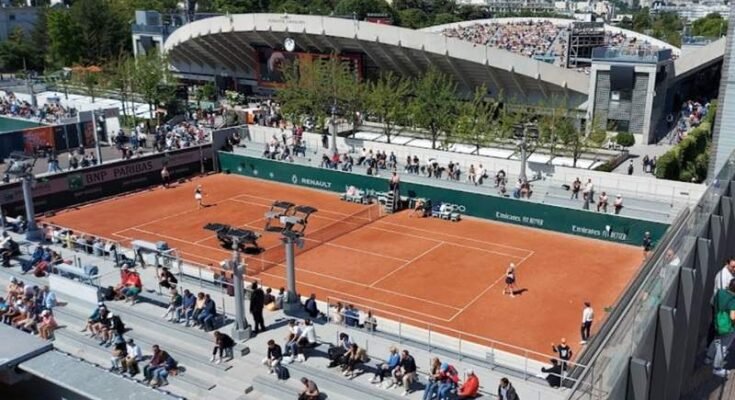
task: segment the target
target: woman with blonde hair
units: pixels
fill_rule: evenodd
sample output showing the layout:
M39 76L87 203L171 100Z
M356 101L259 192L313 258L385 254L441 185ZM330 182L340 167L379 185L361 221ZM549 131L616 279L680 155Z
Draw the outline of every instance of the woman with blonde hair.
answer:
M516 267L514 263L510 263L506 271L505 278L505 286L503 290L503 294L510 294L511 297L515 297L515 293L517 290L516 281L517 277L515 271Z

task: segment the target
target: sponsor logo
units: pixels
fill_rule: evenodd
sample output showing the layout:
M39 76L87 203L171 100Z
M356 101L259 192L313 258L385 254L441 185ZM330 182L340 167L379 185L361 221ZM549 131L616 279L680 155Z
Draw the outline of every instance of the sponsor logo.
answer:
M627 239L627 232L622 232L616 231L611 225L607 225L600 229L585 227L582 226L572 225L572 232L588 236L615 239L613 240L626 241Z
M495 217L499 220L503 220L526 225L542 227L544 224L544 220L541 218L537 218L525 216L521 216L507 213L498 211L496 211Z

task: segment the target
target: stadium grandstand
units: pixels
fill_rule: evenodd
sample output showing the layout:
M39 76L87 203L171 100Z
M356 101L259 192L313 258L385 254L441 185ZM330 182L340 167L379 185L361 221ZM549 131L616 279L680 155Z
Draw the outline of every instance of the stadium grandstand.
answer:
M392 71L403 76L417 76L432 66L456 80L461 93L468 95L483 84L492 96L502 93L513 103L523 106L547 104L555 99L564 98L568 106L580 111L582 121L635 134L637 143L655 143L668 136L674 127L668 116L675 114L683 100L697 97L699 77L712 75L711 70L719 71L724 53L724 38L682 57L680 49L645 35L602 24L543 18L512 18L470 21L415 30L357 20L315 16L279 14L250 14L204 17L188 24L164 26L161 14L140 12L133 30L134 49L137 55L155 47L169 54L172 69L178 77L190 82L215 81L220 88L255 94L269 94L283 77L273 67L278 60L318 54L337 54L350 61L363 79L372 80L383 71ZM295 47L289 52L283 47L287 38Z

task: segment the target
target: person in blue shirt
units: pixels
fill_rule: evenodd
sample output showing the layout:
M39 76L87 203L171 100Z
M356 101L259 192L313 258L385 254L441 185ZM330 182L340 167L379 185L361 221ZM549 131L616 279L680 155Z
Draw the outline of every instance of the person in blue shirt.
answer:
M216 303L210 298L209 294L206 294L204 307L202 311L198 317L200 324L200 328L203 328L206 332L210 331L214 329L214 319L217 315L216 308Z
M345 324L348 326L353 327L357 327L359 324L359 312L351 305L349 305L344 312L344 316Z
M42 246L37 246L31 256L31 259L27 262L23 263L22 267L22 271L24 274L31 270L37 263L41 261L45 250Z
M382 383L386 375L391 375L395 369L399 366L400 360L400 354L395 346L392 346L389 348L390 354L388 357L386 362L380 363L377 366L377 372L373 378L372 377L371 383Z
M55 293L51 291L48 285L44 285L43 289L40 296L42 299L42 307L46 310L53 311L53 309L57 304L57 298Z
M193 314L196 302L196 296L187 289L185 289L182 300L182 304L176 311L176 322L180 321L184 317L186 326L189 326L189 322Z

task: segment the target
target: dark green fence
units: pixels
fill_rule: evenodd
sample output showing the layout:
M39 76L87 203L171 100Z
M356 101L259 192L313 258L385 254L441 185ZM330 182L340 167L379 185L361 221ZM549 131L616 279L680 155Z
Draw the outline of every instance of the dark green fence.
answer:
M466 215L588 237L636 245L640 245L645 231L651 232L654 241L661 237L668 226L667 224L633 219L624 217L554 206L466 191L405 182L401 182L401 194L416 197L430 198L435 204L440 201L460 205ZM334 170L318 168L228 153L219 152L220 170L242 175L335 192L344 192L348 186L353 186L368 191L388 191L388 178L367 176Z

